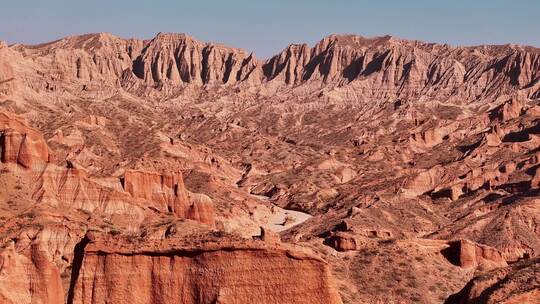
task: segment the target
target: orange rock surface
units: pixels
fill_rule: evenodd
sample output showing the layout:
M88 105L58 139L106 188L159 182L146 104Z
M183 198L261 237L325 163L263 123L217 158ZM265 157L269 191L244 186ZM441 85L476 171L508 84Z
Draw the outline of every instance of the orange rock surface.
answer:
M64 304L64 292L59 271L56 266L49 259L45 250L38 245L33 245L28 249L26 254L21 254L16 251L12 243L6 248L0 249L0 300L5 304L25 303Z
M0 112L0 144L1 160L5 163L15 163L27 168L33 167L33 165L45 163L49 161L49 153L48 148L43 137L38 131L27 126L21 121L6 113Z
M90 242L85 248L81 266L73 293L73 303L105 303L109 301L116 303L302 303L341 303L338 293L333 285L329 269L325 262L308 253L292 249L263 245L258 242L242 244L228 243L201 244L194 247L179 247L173 243L157 242L136 247L131 244L116 244L112 241L95 240Z
M540 284L538 259L525 261L489 272L475 278L468 283L461 292L449 298L451 303L502 303L508 304L529 303L536 303L540 301Z
M104 32L68 37L40 45L0 44L0 302L13 303L254 303L384 303L537 302L536 262L540 252L540 153L540 49L517 45L492 45L460 47L383 36L329 35L314 45L292 44L265 61L242 49L200 41L186 34L160 33L150 40L124 39Z

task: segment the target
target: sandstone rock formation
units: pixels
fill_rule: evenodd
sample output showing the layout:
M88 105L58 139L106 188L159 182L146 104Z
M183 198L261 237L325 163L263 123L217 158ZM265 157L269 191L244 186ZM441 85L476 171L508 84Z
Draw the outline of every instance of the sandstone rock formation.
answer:
M0 300L4 303L8 304L23 303L36 303L59 304L64 303L64 294L59 271L56 266L49 259L44 249L39 247L39 245L32 245L29 249L28 256L15 251L13 243L9 243L7 247L0 250Z
M349 234L342 232L336 232L338 233L333 233L330 237L325 240L328 244L334 248L339 251L343 251L356 250L360 248L361 248L360 243L357 238Z
M294 44L265 61L241 49L196 40L185 34L161 33L149 40L125 39L104 33L68 37L40 45L0 45L0 303L92 303L141 301L147 303L245 303L252 302L345 303L442 303L446 301L535 302L538 288L532 275L540 247L539 153L540 139L540 51L533 47L512 45L459 47L401 39L389 36L368 38L354 35L330 35L314 45ZM309 247L318 253L306 253L299 247Z
M29 58L38 56L57 70L59 79L78 80L89 85L93 80L113 82L125 79L126 71L130 71L147 85L160 87L187 84L222 84L278 82L287 85L315 82L334 83L339 86L349 86L362 93L362 98L410 98L422 96L462 97L468 100L509 94L516 89L524 89L526 96L536 96L540 88L538 81L539 55L537 49L517 46L490 46L459 48L399 39L390 36L367 38L351 35L334 35L324 38L311 49L306 45L291 45L281 53L265 61L261 61L241 50L210 43L202 43L185 34L161 33L151 40L125 40L110 34L101 33L70 37L46 44L34 46L18 45L12 48ZM514 109L504 109L506 117ZM491 89L482 91L478 84ZM53 88L52 82L48 82L49 88Z
M212 226L214 225L214 212L212 202L204 201L197 199L190 203L181 172L173 174L168 172L161 175L155 173L127 170L123 177L114 182L109 179L97 180L90 178L84 169L74 168L72 164L68 162L67 168L49 164L49 150L42 135L37 131L29 127L13 114L1 113L0 126L5 129L1 134L2 142L2 162L20 165L29 171L20 174L36 182L33 192L33 198L38 202L56 206L60 205L70 208L82 209L91 212L98 210L107 214L130 217L137 222L143 220L144 207L151 207L163 212L171 212L181 218L193 219ZM140 199L138 203L133 203L133 199Z
M110 246L113 241L109 239L86 246L87 236L73 250L71 280L69 291L64 289L59 269L42 242L32 242L28 250L16 250L11 240L1 252L0 270L0 298L7 303L63 303L65 298L70 303L101 303L113 299L117 304L123 301L156 302L210 303L235 301L241 303L251 302L255 300L272 303L291 300L300 303L341 303L325 262L312 254L276 247L280 237L270 240L271 232L267 232L263 238L266 243L273 244L273 248L261 247L257 244L215 243L208 248L197 246L175 248L175 244L159 243L156 248L144 249L126 242L106 250L103 246ZM128 225L132 228L143 221L148 207L160 212L172 212L176 217L193 219L214 226L214 213L212 201L202 194L190 193L185 189L182 172L160 174L137 170L126 170L122 177L114 182L110 178L92 179L84 169L74 168L70 162L64 167L49 163L48 147L40 133L29 127L13 114L2 113L2 127L18 131L23 140L19 142L5 139L10 133L3 131L2 162L12 169L24 167L16 176L32 180L38 178L32 196L38 204L96 212L111 216L111 220L117 223L132 221ZM144 277L161 276L164 284L154 284L150 290L140 289L140 293L123 294L120 289L114 288L98 296L92 290L101 288L102 281L96 281L95 276L103 277L105 281L115 280L114 286L122 286L118 275L124 272L127 287L133 279L133 261L116 261L118 257L127 256L126 246L132 246L128 254L141 262L148 258L150 271L139 271L141 277L136 279L145 287ZM119 273L107 268L101 274L94 271L92 264L100 261L106 251ZM173 293L174 288L164 282L175 281L185 290L182 294ZM261 263L268 263L267 277L261 277ZM179 269L171 271L169 265L178 259ZM160 265L169 270L168 274L154 269ZM298 276L302 276L307 283L299 285ZM222 279L215 281L216 273L221 274ZM294 278L291 282L284 284L284 280ZM197 266L201 272L192 273ZM170 261L159 261L159 256ZM217 284L212 290L208 284ZM281 265L279 269L274 269L275 265Z
M219 45L202 43L184 34L160 33L145 46L144 51L133 63L133 73L150 85L156 85L166 82L176 85L187 83L200 84L232 84L244 81L248 81L252 78L256 79L259 75L255 70L256 60L253 56L239 49L234 49Z
M449 247L444 250L445 255L451 260L461 266L467 268L480 266L486 268L494 268L507 266L506 262L500 253L494 248L488 246L476 244L467 240L461 240L450 242Z
M38 131L27 126L21 121L5 113L0 113L0 143L1 161L5 163L15 163L27 168L31 167L38 164L47 163L49 160L49 153L48 148L43 137Z
M492 271L475 278L465 286L463 290L449 299L446 303L505 303L509 304L518 303L535 303L540 301L540 283L538 275L539 268L538 265L538 259L525 261Z
M159 210L173 212L177 217L194 219L212 226L214 223L214 212L212 202L199 199L189 200L187 191L184 186L182 172L174 173L167 172L163 174L130 170L127 170L121 179L122 185L125 191L131 194L132 197L145 199L153 202L155 208Z
M264 303L342 303L331 280L329 269L325 262L307 253L294 249L261 246L260 242L240 244L228 243L212 243L193 246L179 246L172 243L163 243L141 244L138 248L129 243L119 243L103 240L93 240L84 248L84 255L73 292L73 303L103 303L107 302L122 303ZM114 288L115 285L127 288Z

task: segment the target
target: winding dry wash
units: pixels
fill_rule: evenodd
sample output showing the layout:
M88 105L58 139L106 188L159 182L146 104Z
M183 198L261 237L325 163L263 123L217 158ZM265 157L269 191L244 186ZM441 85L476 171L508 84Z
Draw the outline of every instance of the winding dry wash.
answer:
M124 39L105 33L68 37L41 45L0 44L0 303L49 304L287 303L540 303L540 48L514 45L455 47L385 36L372 38L350 35L330 35L313 46L293 44L266 61L241 49L199 41L185 34L161 33L150 40Z

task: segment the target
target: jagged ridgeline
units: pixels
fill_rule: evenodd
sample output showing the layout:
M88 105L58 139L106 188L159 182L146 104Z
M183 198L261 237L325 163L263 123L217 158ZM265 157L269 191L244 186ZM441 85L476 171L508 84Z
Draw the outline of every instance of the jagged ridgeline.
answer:
M41 63L52 67L51 76L77 79L82 82L102 80L130 87L143 85L153 87L188 85L259 85L263 84L293 86L311 83L328 86L351 86L365 98L429 97L444 98L452 97L470 100L521 91L528 97L539 97L540 87L538 83L540 62L540 51L536 48L511 45L493 46L459 47L399 39L389 36L372 38L350 35L330 35L311 48L307 44L289 46L280 53L267 60L261 60L242 49L228 47L220 44L200 42L185 34L161 33L151 40L124 39L108 34L101 33L69 37L50 43L32 46L15 45L10 48L26 57L41 57Z

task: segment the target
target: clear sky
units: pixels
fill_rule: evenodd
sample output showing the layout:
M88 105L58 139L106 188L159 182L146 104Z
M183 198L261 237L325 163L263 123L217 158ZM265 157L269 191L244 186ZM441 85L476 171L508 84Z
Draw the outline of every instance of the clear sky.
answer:
M125 38L150 38L159 32L184 32L204 41L220 42L252 51L261 59L276 53L291 43L305 42L312 44L331 33L349 33L371 36L390 34L398 37L461 45L513 43L540 46L540 0L320 0L195 0L189 1L169 0L0 0L0 40L5 40L9 43L37 43L49 41L68 35L95 32L109 32Z

